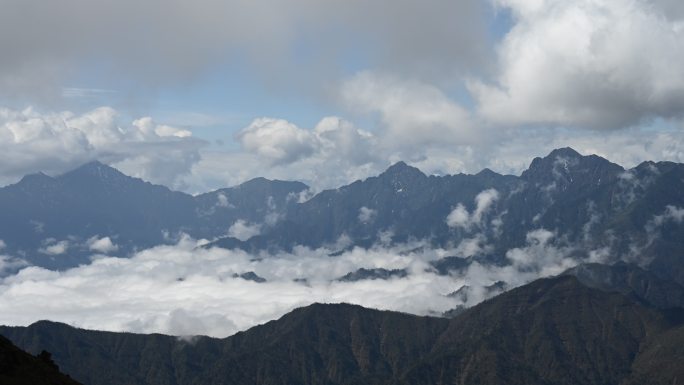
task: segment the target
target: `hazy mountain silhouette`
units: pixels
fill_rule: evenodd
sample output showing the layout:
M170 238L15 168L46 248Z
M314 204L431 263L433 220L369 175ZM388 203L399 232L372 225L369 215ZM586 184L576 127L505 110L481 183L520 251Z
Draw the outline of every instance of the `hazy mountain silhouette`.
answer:
M298 245L316 248L328 245L334 255L352 247L394 244L414 239L423 240L436 247L454 247L464 240L479 237L490 245L485 254L472 256L481 263L507 264L506 252L513 248L526 247L530 231L544 229L553 232L557 241L572 249L576 258L589 260L589 250L608 250L608 264L626 259L659 276L684 285L684 224L681 215L684 205L684 165L668 162L645 162L629 171L596 155L584 156L569 148L556 149L543 158L535 158L521 176L500 175L488 169L474 175L429 176L403 162L396 163L379 175L335 189L323 191L307 200L303 199L307 186L298 182L270 181L260 177L238 186L195 196L180 193L127 176L108 166L95 162L54 178L41 174L29 175L16 184L0 189L0 234L7 247L3 253L26 259L31 263L52 268L65 268L86 262L95 251L90 250L89 239L108 236L118 249L109 254L125 256L133 251L159 244L175 242L181 232L197 238L220 239L206 247L240 248L248 251L289 250ZM227 237L229 228L240 219L247 225L260 225L260 234L245 240ZM447 223L448 215L460 204L467 217L464 222ZM66 253L52 256L50 246L65 240ZM440 274L448 272L454 259L435 265ZM489 200L482 198L478 209L479 194L489 195Z

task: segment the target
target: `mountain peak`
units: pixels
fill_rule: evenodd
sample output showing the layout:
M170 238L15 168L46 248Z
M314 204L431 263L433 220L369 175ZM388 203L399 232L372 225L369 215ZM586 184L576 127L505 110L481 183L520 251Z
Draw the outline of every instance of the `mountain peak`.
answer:
M387 177L387 176L391 177L402 176L424 177L426 175L417 168L409 165L402 161L399 161L392 165L385 171L380 175Z
M580 158L584 156L579 153L579 152L570 147L563 147L565 148L560 148L552 150L546 158L548 158L555 159L559 157L568 158Z
M75 177L97 177L98 179L125 178L130 178L116 169L99 161L95 160L87 163L73 170L66 173L61 176L66 178Z
M54 179L51 177L42 172L38 172L38 173L29 174L24 176L19 183L22 184L31 184L48 183L53 181Z
M138 185L144 181L124 174L115 168L97 161L92 161L81 166L58 177L57 179L73 187L78 186L91 188L97 186L113 191L121 189L125 189L133 184Z
M495 172L488 168L485 168L476 174L474 175L481 177L497 177L502 175L500 174Z
M524 179L531 180L533 179L540 182L570 182L576 179L580 174L593 175L596 179L600 178L613 177L625 170L620 166L611 162L606 159L596 155L582 155L570 147L566 147L553 150L545 158L538 157L533 160L528 169L523 172L521 176Z
M23 177L20 181L8 187L11 189L17 189L32 193L37 192L45 193L47 191L52 190L55 184L55 179L47 175L42 172L37 172L39 173L28 174Z
M76 169L77 170L99 171L111 169L109 170L115 170L115 169L97 160L95 160L84 164Z

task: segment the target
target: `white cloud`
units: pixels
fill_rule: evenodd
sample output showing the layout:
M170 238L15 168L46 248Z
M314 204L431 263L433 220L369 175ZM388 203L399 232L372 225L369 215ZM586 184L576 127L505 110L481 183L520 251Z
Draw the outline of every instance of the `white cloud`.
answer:
M96 237L91 237L93 238L88 239L87 243L89 250L94 251L101 253L108 253L113 252L118 250L118 246L113 243L110 237L104 237L100 238Z
M480 139L482 127L478 132L468 111L448 97L437 87L418 81L408 81L391 76L368 72L361 72L343 83L340 92L342 101L352 109L364 113L378 113L383 127L382 135L383 145L395 149L407 146L415 147L424 144L438 145L437 144L471 143Z
M14 258L9 256L0 254L0 277L6 276L4 275L13 273L21 268L30 265L26 261L18 258Z
M684 220L684 208L680 208L672 205L667 205L662 214L654 215L652 219L647 222L644 229L646 232L647 237L646 246L648 246L654 242L660 235L660 229L664 226L669 223L681 224ZM633 248L638 248L634 245Z
M304 169L309 165L318 166L325 162L331 166L341 163L355 165L363 164L373 158L371 145L375 141L370 133L358 129L348 121L335 117L325 117L312 130L301 128L285 120L268 118L257 119L237 134L236 138L247 152L255 154L262 161L271 166L286 166L301 160L300 167Z
M465 228L469 227L470 221L470 215L468 211L463 204L459 203L449 214L446 219L446 222L449 227L460 227Z
M202 158L193 167L191 174L182 178L186 185L193 186L192 192L201 192L239 184L259 175L270 179L296 180L311 184L312 190L306 193L316 192L326 188L332 188L373 175L390 164L382 158L375 147L376 139L372 134L357 128L346 120L336 117L324 117L313 129L303 128L282 120L265 118L254 120L237 138L241 143L243 151L224 152L207 150L202 152ZM264 133L270 130L277 140ZM301 142L296 138L304 138Z
M373 221L377 215L377 210L371 209L367 207L364 206L359 209L358 219L360 223L368 223Z
M455 302L443 296L463 284L451 277L440 277L426 271L428 261L447 255L445 250L427 250L419 254L380 249L370 251L355 249L335 258L328 257L331 250L297 249L295 253L274 255L263 259L238 251L197 248L198 243L184 237L177 246L163 246L137 253L129 259L108 257L100 258L88 265L61 272L51 271L35 267L27 267L16 274L0 280L0 324L27 324L39 319L50 319L90 328L144 332L160 332L186 335L202 333L217 336L225 336L278 317L296 307L316 302L350 302L378 308L408 311L420 314L448 310ZM339 282L335 279L361 267L394 269L405 268L412 273L409 277L401 279L348 282ZM232 277L250 271L268 280L264 284ZM294 282L294 278L304 278L307 282Z
M90 264L63 271L52 271L32 266L24 268L17 273L0 279L0 325L26 325L41 319L49 319L87 328L148 333L157 332L184 335L204 334L222 337L276 318L297 307L317 302L347 302L369 307L420 314L438 314L459 305L461 300L445 296L466 284L474 289L466 304L473 305L487 297L485 287L502 280L513 288L540 277L558 273L578 262L568 257L573 248L554 245L555 234L542 229L529 233L526 247L510 250L506 255L513 264L505 266L486 266L475 262L462 275L438 276L429 263L447 256L465 257L488 247L477 236L455 249L432 249L422 242L365 249L355 248L335 257L328 255L337 248L310 249L296 246L292 253L253 255L237 250L198 248L206 241L182 237L177 245L161 246L139 252L128 258L99 257ZM408 274L405 278L340 282L339 278L360 268L405 269ZM267 280L263 283L250 282L234 276L251 271Z
M663 214L654 217L653 219L654 225L658 226L662 226L665 222L669 221L673 221L675 223L680 224L684 219L684 208L680 208L672 205L668 205L665 209Z
M203 141L188 137L189 132L154 123L151 118L143 118L126 125L114 108L102 107L79 115L70 112L40 113L30 108L20 111L0 108L0 174L7 182L11 182L26 174L41 171L54 174L62 173L95 159L112 164L126 173L151 181L176 186L180 177L189 172L193 164L199 160L199 149L204 145Z
M245 221L246 220L239 219L232 225L230 227L228 231L228 236L236 238L240 240L244 241L252 237L260 234L261 230L261 226L257 224L251 224Z
M475 199L476 205L476 209L472 216L472 220L478 223L482 221L484 215L491 207L493 203L499 199L499 192L495 189L491 188L483 191L478 194Z
M621 128L638 124L649 118L660 117L666 118L681 117L684 110L684 69L671 64L684 60L684 25L681 20L669 20L659 8L644 0L580 0L576 1L552 0L527 1L523 0L496 0L497 5L512 10L515 25L505 37L498 50L499 72L493 84L472 80L468 87L478 101L481 115L494 122L507 126L522 124L573 126L596 128Z
M528 270L538 272L542 276L546 276L558 274L577 264L576 260L569 257L572 247L560 247L553 244L552 242L556 235L552 232L545 229L536 229L526 234L527 246L522 248L515 248L506 252L506 257L512 262L514 267L523 271Z
M39 249L39 252L50 255L58 255L65 254L69 247L69 242L65 240L57 242L52 241L47 243L44 247Z
M245 150L253 152L273 164L290 163L307 156L314 152L317 145L317 140L311 131L305 130L298 127L293 124L281 119L260 118L253 121L250 125L239 132L236 137L240 142Z
M157 125L149 116L133 121L132 125L136 127L144 136L157 136L161 138L166 137L171 137L186 138L193 135L190 131L173 127L166 125Z
M234 207L228 200L228 199L225 194L221 193L217 194L217 204L215 204L219 207L226 208L234 208Z
M489 211L492 206L499 198L499 194L497 190L493 189L488 189L479 193L475 198L476 207L472 214L460 203L449 213L446 219L446 222L448 226L453 228L458 227L468 230L474 226L481 226L483 223L483 216Z
M483 254L483 253L491 251L492 247L491 245L486 244L486 238L483 234L478 234L471 238L466 238L461 241L455 250L456 254L465 257L469 257Z

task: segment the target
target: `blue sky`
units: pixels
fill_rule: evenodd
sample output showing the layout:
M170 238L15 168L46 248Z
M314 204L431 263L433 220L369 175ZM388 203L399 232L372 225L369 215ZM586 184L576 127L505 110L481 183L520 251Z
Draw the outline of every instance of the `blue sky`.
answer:
M220 2L149 1L69 0L56 5L35 0L8 0L0 17L0 108L1 184L11 183L26 173L40 171L56 174L97 158L131 174L193 193L238 183L257 176L302 180L319 188L332 187L378 173L395 161L404 160L429 173L477 172L485 166L504 173L520 173L530 161L556 147L571 146L583 153L595 153L631 168L645 159L683 161L681 120L684 109L684 70L671 65L684 59L684 6L669 0L470 0L459 2L400 0L318 2L313 0L247 2L240 0Z

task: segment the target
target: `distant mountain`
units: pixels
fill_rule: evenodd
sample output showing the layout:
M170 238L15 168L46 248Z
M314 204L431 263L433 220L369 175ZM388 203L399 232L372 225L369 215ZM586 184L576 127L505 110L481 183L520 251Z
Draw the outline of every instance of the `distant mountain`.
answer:
M29 175L16 184L0 189L0 237L7 246L3 252L49 268L64 268L87 262L90 255L102 248L95 241L109 236L110 254L124 256L135 250L176 241L179 233L216 241L205 247L238 248L253 252L291 250L297 246L329 247L332 257L354 247L370 247L422 240L430 247L457 249L464 241L482 244L481 250L469 251L462 260L446 259L433 265L441 275L468 267L451 264L473 263L504 265L510 263L506 255L511 249L529 247L531 232L543 229L549 231L554 245L568 251L570 257L587 262L594 261L597 253L602 255L601 262L614 263L622 260L637 264L660 277L684 284L684 165L668 162L645 162L629 171L596 155L584 156L569 148L562 148L534 160L521 176L501 175L486 169L475 175L430 176L403 162L396 163L378 176L306 197L307 186L298 182L272 181L258 178L237 186L193 197L123 175L115 169L96 162L54 178L41 174ZM230 228L237 224L255 231L245 234Z
M252 251L267 249L290 249L298 245L317 247L334 244L343 236L349 237L354 245L368 247L380 241L384 234L388 234L392 242L404 242L412 238L433 240L437 245L457 241L459 234L448 227L445 219L451 210L460 202L472 208L475 197L484 190L492 188L502 191L508 191L518 184L515 176L503 176L490 171L472 175L461 174L441 177L424 175L420 170L399 161L382 174L332 190L323 191L307 201L294 207L282 222L245 242L237 242L233 239L225 239L212 244L221 247L239 247Z
M33 356L19 349L4 337L0 336L0 384L7 385L78 385L78 383L69 377L59 372L57 365L53 362L49 353L44 351L37 356Z
M261 223L270 218L275 221L286 211L288 206L296 204L299 193L307 189L306 185L296 182L269 181L260 177L235 187L216 191L195 197L124 175L117 170L98 162L92 162L63 175L53 178L43 174L28 175L18 183L0 189L0 237L6 245L5 253L23 258L36 265L57 269L71 267L88 261L89 255L102 251L115 255L126 255L132 251L161 244L174 242L181 231L197 238L213 238L227 234L230 227L238 220ZM111 247L108 251L93 247L93 240L110 237ZM61 243L61 248L50 248Z
M528 246L530 232L541 229L551 231L555 245L568 249L572 257L589 261L592 251L603 252L608 263L624 260L637 263L660 276L684 284L684 165L667 162L645 162L629 171L596 155L584 156L569 148L556 149L544 158L535 158L521 177L500 175L487 169L475 175L428 176L401 161L380 175L333 190L324 191L307 201L293 207L282 221L244 242L228 237L210 245L231 248L241 248L249 251L289 249L297 245L351 248L421 239L436 247L455 247L465 240L477 239L489 247L469 259L445 260L435 265L440 274L465 267L448 266L453 262L460 264L476 260L481 263L508 264L506 254L509 250ZM454 209L461 210L454 220L449 219ZM336 247L341 238L348 242Z
M403 269L390 269L378 268L372 269L360 268L341 277L337 280L344 282L352 282L364 280L382 279L399 278L403 278L407 276L408 272Z
M185 339L160 335L144 335L88 331L45 321L26 327L1 327L0 333L32 353L45 348L54 352L55 361L75 378L92 385L119 384L321 384L563 384L671 384L684 377L684 325L681 320L622 295L586 287L571 275L539 280L486 301L451 319L412 316L407 314L373 310L351 305L313 305L295 310L279 319L223 339L200 337Z

